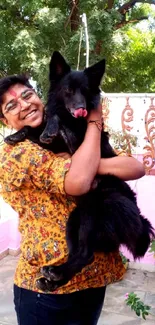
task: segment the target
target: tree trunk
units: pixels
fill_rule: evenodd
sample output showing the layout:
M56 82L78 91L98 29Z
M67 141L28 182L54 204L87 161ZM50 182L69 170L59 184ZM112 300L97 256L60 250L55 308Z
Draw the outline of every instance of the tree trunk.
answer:
M69 10L70 12L69 19L70 23L71 31L76 31L79 27L79 23L80 19L79 14L79 0L69 0L68 3Z

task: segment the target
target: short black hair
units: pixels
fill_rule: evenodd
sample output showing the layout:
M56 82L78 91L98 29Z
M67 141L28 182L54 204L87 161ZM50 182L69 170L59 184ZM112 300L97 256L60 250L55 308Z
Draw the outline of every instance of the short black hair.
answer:
M0 79L0 118L4 117L3 116L2 110L3 98L3 97L6 91L12 86L16 84L21 84L27 86L29 88L33 88L29 81L29 79L27 75L23 74L18 74L16 75L12 75L4 77Z

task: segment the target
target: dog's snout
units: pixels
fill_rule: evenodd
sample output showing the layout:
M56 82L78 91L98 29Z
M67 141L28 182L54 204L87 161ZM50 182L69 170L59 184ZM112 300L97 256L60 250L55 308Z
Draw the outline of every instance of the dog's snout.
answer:
M80 108L85 109L86 109L86 104L83 102L78 102L80 103L76 103L74 107L75 109L75 110Z

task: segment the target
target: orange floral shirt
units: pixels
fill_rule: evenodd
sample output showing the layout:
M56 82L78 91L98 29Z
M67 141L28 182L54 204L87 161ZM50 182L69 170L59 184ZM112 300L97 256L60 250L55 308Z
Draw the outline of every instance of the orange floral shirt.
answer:
M41 292L36 286L36 280L41 277L40 268L44 265L58 265L63 263L67 260L68 252L65 235L66 224L69 214L75 206L74 198L67 195L64 190L64 177L70 166L71 159L65 160L42 148L28 140L16 145L12 146L4 144L0 156L0 184L1 182L0 193L6 202L12 206L14 210L18 212L19 216L19 230L21 234L21 252L15 274L14 283L20 287L31 290ZM93 263L87 266L70 281L65 285L54 292L57 293L69 293L91 287L100 287L122 278L125 271L119 252L107 254L101 253L95 253L95 259Z

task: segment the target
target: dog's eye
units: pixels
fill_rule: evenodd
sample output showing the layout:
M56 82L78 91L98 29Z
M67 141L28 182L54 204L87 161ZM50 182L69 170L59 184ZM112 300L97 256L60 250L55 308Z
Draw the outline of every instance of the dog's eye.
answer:
M66 87L64 90L65 92L65 94L71 94L71 90L70 89Z

